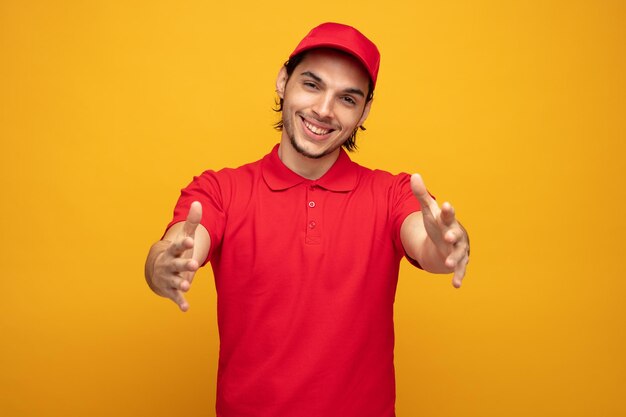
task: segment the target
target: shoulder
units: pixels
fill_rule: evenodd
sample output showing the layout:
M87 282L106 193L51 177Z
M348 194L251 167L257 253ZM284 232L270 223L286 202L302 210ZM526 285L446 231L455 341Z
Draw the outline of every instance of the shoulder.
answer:
M408 185L410 188L410 174L402 172L395 174L385 170L368 168L355 163L359 178L359 186L368 185L374 187L385 189L389 189L406 187Z
M247 182L251 181L256 177L260 175L262 159L245 164L235 168L229 167L222 168L218 170L209 169L204 171L200 176L194 178L195 181L199 180L203 182L209 182L221 188L232 186L239 184L243 185Z
M223 168L217 171L213 172L214 177L221 181L233 181L237 182L243 180L255 177L255 176L260 175L261 169L261 164L263 160L262 159L249 163L245 164L235 168Z
M181 190L182 196L192 199L211 201L220 206L225 206L235 195L253 187L259 176L260 168L260 161L256 161L236 168L224 168L217 170L207 169L199 175L193 177L193 179L186 187Z

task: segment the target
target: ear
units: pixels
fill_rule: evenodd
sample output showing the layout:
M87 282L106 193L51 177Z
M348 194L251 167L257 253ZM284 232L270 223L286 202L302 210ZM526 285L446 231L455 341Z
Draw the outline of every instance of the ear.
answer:
M284 94L286 85L288 78L287 72L285 67L283 66L282 66L278 74L278 76L276 82L276 91L278 95L281 99L284 99Z
M359 121L357 126L362 126L369 114L373 100L373 99L367 102L363 111L363 113L360 120Z

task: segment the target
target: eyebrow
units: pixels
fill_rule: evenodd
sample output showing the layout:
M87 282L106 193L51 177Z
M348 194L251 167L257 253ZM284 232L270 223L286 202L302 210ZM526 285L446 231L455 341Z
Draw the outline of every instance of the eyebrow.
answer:
M313 79L317 82L319 83L323 83L323 80L317 75L310 71L306 71L301 73L302 76L307 76ZM362 97L366 97L363 91L357 88L348 88L343 90L346 93L358 95Z

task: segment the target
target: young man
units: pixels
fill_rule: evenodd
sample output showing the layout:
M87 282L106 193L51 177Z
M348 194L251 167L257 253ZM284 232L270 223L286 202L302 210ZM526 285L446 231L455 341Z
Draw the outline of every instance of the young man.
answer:
M282 112L281 141L264 159L238 168L204 172L182 191L172 220L162 240L152 246L146 262L146 279L153 291L174 301L185 312L189 306L183 294L189 290L195 270L210 260L217 289L220 350L216 409L219 417L259 416L286 417L394 417L395 391L393 361L393 305L400 261L405 255L412 264L434 273L453 273L453 286L460 287L469 258L469 239L448 202L440 207L429 195L419 175L392 175L384 171L370 170L353 163L341 147L354 148L354 135L368 115L379 66L379 54L375 45L353 27L328 22L315 28L302 40L279 73L276 86Z

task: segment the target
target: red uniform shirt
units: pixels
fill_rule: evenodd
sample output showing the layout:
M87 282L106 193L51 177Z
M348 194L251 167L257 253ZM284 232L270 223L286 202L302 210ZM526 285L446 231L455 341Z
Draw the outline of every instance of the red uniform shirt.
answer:
M421 208L410 190L410 177L406 174L395 175L358 166L342 149L337 161L325 175L317 180L308 180L289 170L279 159L276 148L261 160L238 168L204 172L182 191L171 224L185 220L191 201L201 201L203 208L202 223L211 236L211 247L208 258L213 268L218 298L218 319L220 346L216 409L219 417L394 417L395 399L393 306L400 262L404 254L399 230L405 217Z

